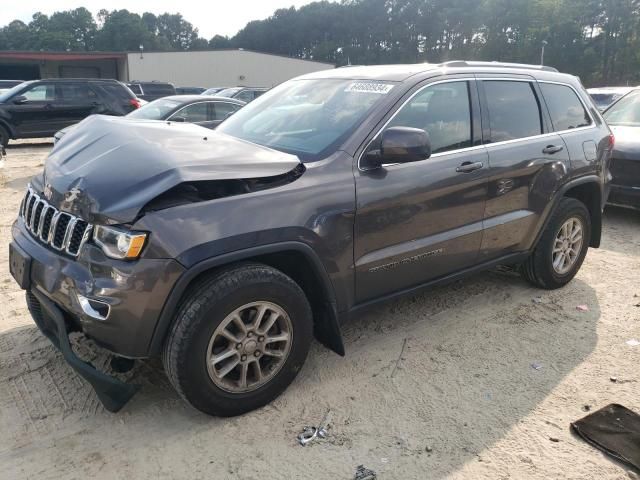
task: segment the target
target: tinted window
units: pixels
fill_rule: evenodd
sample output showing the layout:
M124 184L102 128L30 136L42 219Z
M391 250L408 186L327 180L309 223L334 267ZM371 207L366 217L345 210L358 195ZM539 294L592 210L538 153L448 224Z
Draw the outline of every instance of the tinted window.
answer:
M88 103L96 100L97 97L94 91L86 84L59 84L58 87L59 96L63 102Z
M223 102L218 102L210 104L214 107L214 120L224 120L228 116L239 109L241 107L234 104Z
M101 83L99 86L108 93L115 96L120 99L129 100L135 96L131 90L122 84Z
M142 95L142 90L140 86L141 85L133 84L129 84L128 86L135 95Z
M186 106L170 117L171 120L181 119L185 122L194 123L200 122L204 122L208 120L208 114L207 116L208 108L207 103L203 102Z
M468 86L468 82L448 82L427 87L421 91L399 110L399 111L387 126L403 126L423 129L428 132L432 146L432 153L438 153L472 146L472 125Z
M19 94L26 97L27 101L51 101L55 99L55 86L51 84L38 84Z
M168 84L154 83L146 83L141 85L146 95L174 95L175 91L174 87Z
M542 134L542 121L538 102L532 86L529 82L505 81L484 81L484 87L486 94L490 120L491 142L499 142Z
M591 121L589 116L583 105L573 89L567 86L555 84L540 83L540 87L550 113L552 122L556 131L566 130L590 125Z

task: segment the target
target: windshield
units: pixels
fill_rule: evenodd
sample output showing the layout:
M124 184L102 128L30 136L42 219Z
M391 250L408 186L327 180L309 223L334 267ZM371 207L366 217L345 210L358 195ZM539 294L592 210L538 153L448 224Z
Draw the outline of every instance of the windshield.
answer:
M374 81L360 81L344 79L320 79L318 80L296 80L285 83L271 90L241 109L218 127L217 131L254 143L297 155L303 161L311 161L323 158L337 150L340 146L363 120L373 107L384 99L385 95L391 91L393 84Z
M606 121L611 125L634 126L640 126L640 90L634 90L622 98L616 103L612 105L609 109L605 111L603 115Z
M128 117L137 119L158 120L164 120L171 111L181 105L181 101L166 99L162 98L151 102L133 111L126 116Z
M602 109L606 107L622 96L621 94L607 93L609 94L601 93L590 94L592 98L598 108Z
M223 89L217 92L216 91L216 96L228 97L230 98L234 96L237 93L243 89L241 88L236 87L232 88L229 88Z
M7 90L4 90L0 95L0 102L5 102L8 100L18 92L24 88L24 83L15 86Z

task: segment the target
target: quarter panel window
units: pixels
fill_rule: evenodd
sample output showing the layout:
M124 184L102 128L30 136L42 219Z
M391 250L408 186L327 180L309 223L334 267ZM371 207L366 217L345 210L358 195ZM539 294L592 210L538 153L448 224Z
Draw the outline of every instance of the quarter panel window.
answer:
M552 123L556 131L560 131L587 126L591 124L591 120L582 103L573 89L567 86L556 84L540 83L540 88L544 97L551 116Z
M539 104L532 84L528 82L492 80L483 82L489 113L489 119L491 134L490 141L493 143L538 135L542 134L542 119Z
M428 86L421 91L400 109L387 126L392 127L402 126L423 129L429 134L433 154L472 146L472 124L468 81L457 81Z

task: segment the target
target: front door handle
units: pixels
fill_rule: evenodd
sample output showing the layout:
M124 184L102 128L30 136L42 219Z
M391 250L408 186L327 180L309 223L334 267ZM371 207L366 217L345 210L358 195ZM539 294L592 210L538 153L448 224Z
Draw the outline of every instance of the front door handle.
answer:
M545 154L554 154L559 152L563 150L564 147L559 145L548 145L541 151Z
M456 168L456 172L461 173L469 173L482 168L484 163L480 162L464 162Z

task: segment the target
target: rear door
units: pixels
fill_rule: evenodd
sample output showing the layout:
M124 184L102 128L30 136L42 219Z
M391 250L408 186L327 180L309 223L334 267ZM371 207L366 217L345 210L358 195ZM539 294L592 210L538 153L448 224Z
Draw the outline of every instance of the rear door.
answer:
M403 126L424 129L430 136L433 154L426 160L402 164L387 165L369 171L359 168L356 172L356 190L357 204L355 228L356 297L360 302L409 288L469 267L475 264L482 237L482 225L487 195L487 152L480 142L480 120L477 90L473 78L459 78L418 86L402 106L391 117L366 149L374 148L385 128Z
M57 84L57 97L58 99L54 108L58 111L60 120L63 125L62 128L79 122L90 115L96 113L104 113L105 107L101 99L96 92L89 86L87 82L65 82Z
M569 156L563 139L552 130L547 111L536 81L532 77L520 76L503 76L479 75L480 94L483 108L483 134L489 157L489 173L488 196L484 217L484 230L479 259L482 263L508 254L528 250L534 240L538 225L556 187L569 170Z

